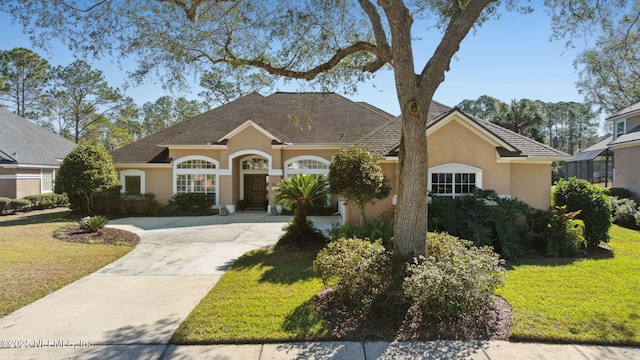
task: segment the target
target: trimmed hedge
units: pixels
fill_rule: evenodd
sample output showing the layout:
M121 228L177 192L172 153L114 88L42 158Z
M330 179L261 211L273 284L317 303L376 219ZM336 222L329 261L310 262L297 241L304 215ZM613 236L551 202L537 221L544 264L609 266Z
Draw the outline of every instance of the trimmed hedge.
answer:
M8 206L12 199L4 197L0 197L0 213L1 213L8 208Z
M15 211L18 211L23 210L30 207L32 203L28 200L24 199L14 199L9 202L9 208Z
M25 196L24 199L30 201L32 209L45 209L61 207L65 207L69 205L69 201L66 194L46 193L42 194L37 194Z

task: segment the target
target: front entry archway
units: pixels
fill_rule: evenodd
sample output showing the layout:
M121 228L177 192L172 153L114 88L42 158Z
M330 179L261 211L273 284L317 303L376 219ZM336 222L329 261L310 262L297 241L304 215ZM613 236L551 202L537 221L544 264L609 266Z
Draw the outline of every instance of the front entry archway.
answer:
M268 194L267 191L267 174L244 174L244 199L247 200L247 206L250 208L258 208L263 209L265 208Z

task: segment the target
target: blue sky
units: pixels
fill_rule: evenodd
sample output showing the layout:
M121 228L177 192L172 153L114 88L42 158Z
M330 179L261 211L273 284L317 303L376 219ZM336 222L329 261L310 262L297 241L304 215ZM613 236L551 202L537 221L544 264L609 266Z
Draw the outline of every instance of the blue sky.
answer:
M583 101L575 87L578 76L573 64L577 51L565 48L562 41L550 41L551 29L549 17L543 9L537 9L534 13L525 15L513 12L503 13L500 19L487 22L474 35L470 34L462 43L444 82L435 94L434 100L453 106L465 99L476 99L482 95L489 95L504 101L526 98L548 102L571 101ZM19 25L13 25L8 15L0 12L0 24L4 34L0 39L0 49L5 50L20 46L32 49L45 58L53 65L67 65L74 60L73 54L63 45L53 41L50 51L33 47ZM378 73L372 81L360 85L358 94L348 97L354 100L367 102L394 114L400 114L391 71L386 70ZM166 92L159 82L149 79L144 85L126 90L126 94L140 105L164 95L177 95L195 99L200 89L195 85L190 93L171 94ZM413 26L415 35L422 38L414 43L415 60L419 71L429 58L440 35L435 29L429 33L420 31L420 23ZM87 59L95 69L102 70L111 86L122 87L126 77L126 69L121 69L107 58L100 61ZM293 83L287 87L280 87L280 91L295 91L297 86Z

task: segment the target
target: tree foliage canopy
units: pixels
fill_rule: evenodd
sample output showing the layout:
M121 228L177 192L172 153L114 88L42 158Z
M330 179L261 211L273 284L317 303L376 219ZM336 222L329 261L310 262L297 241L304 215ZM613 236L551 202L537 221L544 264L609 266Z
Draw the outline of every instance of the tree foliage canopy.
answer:
M49 74L50 66L48 62L37 54L28 49L22 48L0 51L0 99L11 108L20 116L24 117L33 118L36 116L38 100L45 90L50 76Z
M596 105L607 113L612 114L640 100L640 1L613 0L609 1L587 0L574 1L566 0L546 0L551 10L555 38L567 40L567 46L574 46L578 39L589 39L597 35L595 43L579 54L575 61L575 67L580 70L577 85L579 92L585 96L585 101Z
M498 15L500 2L492 0L450 1L354 0L350 1L318 0L291 1L285 0L258 1L190 0L143 1L127 2L104 0L88 5L58 0L43 2L17 2L2 0L1 4L30 31L36 41L45 44L50 37L59 37L80 54L118 54L125 57L134 57L140 66L132 75L139 78L149 73L161 73L169 83L179 83L191 70L200 71L215 68L225 74L230 68L249 67L261 74L303 80L324 90L355 91L357 83L385 66L393 68L397 95L403 119L402 134L399 150L398 202L394 224L395 251L402 256L426 254L425 236L427 225L427 171L426 120L431 101L462 41L473 28ZM442 34L434 44L431 59L415 61L413 51L414 29L419 28L438 32ZM507 8L515 8L513 0L506 0Z
M367 204L386 198L389 194L391 189L389 185L389 181L381 168L378 164L378 159L372 155L367 149L353 146L341 148L338 152L333 155L329 168L329 188L332 193L340 195L343 200L348 203L353 202L357 204L360 210L362 220L365 221L365 208Z
M66 156L59 169L56 177L55 188L55 193L67 193L72 209L84 213L91 213L93 206L93 198L95 194L105 191L110 190L119 185L118 177L110 156L104 148L95 146L85 146L81 145L76 147Z

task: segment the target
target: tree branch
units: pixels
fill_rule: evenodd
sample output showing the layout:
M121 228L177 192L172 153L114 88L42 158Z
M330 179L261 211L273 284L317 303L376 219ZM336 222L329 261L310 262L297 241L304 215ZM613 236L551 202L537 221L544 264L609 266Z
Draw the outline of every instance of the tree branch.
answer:
M421 94L430 98L436 90L438 85L443 81L445 72L449 70L451 60L455 54L459 49L460 44L466 36L477 20L486 6L496 0L482 0L480 1L470 1L466 7L454 13L439 44L430 60L427 62L420 75L422 80L419 86Z
M339 49L329 60L310 69L305 71L299 71L289 70L284 67L276 67L262 60L237 58L228 47L224 50L229 58L221 59L213 59L207 56L214 64L222 62L227 63L233 66L253 66L264 70L273 75L283 76L297 79L312 80L320 74L328 71L335 67L344 59L349 56L359 52L367 52L376 55L377 59L362 66L363 70L372 72L378 70L387 62L379 58L379 49L376 45L366 42L357 42L344 49Z
M186 16L190 21L195 23L197 18L197 10L202 4L204 0L192 0L190 7L185 1L179 0L156 0L159 2L166 2L170 3L179 7L185 11ZM220 1L226 1L224 0L217 0Z
M370 1L366 0L359 0L360 5L369 18L372 25L377 46L381 49L382 54L378 58L383 59L387 62L391 60L392 56L391 53L391 49L389 44L387 38L381 19L378 12L375 7Z
M68 4L64 2L61 2L61 5L72 10L79 12L89 12L98 7L101 6L106 3L110 3L112 1L110 0L102 0L95 4L90 6L90 7L84 9L80 9Z

